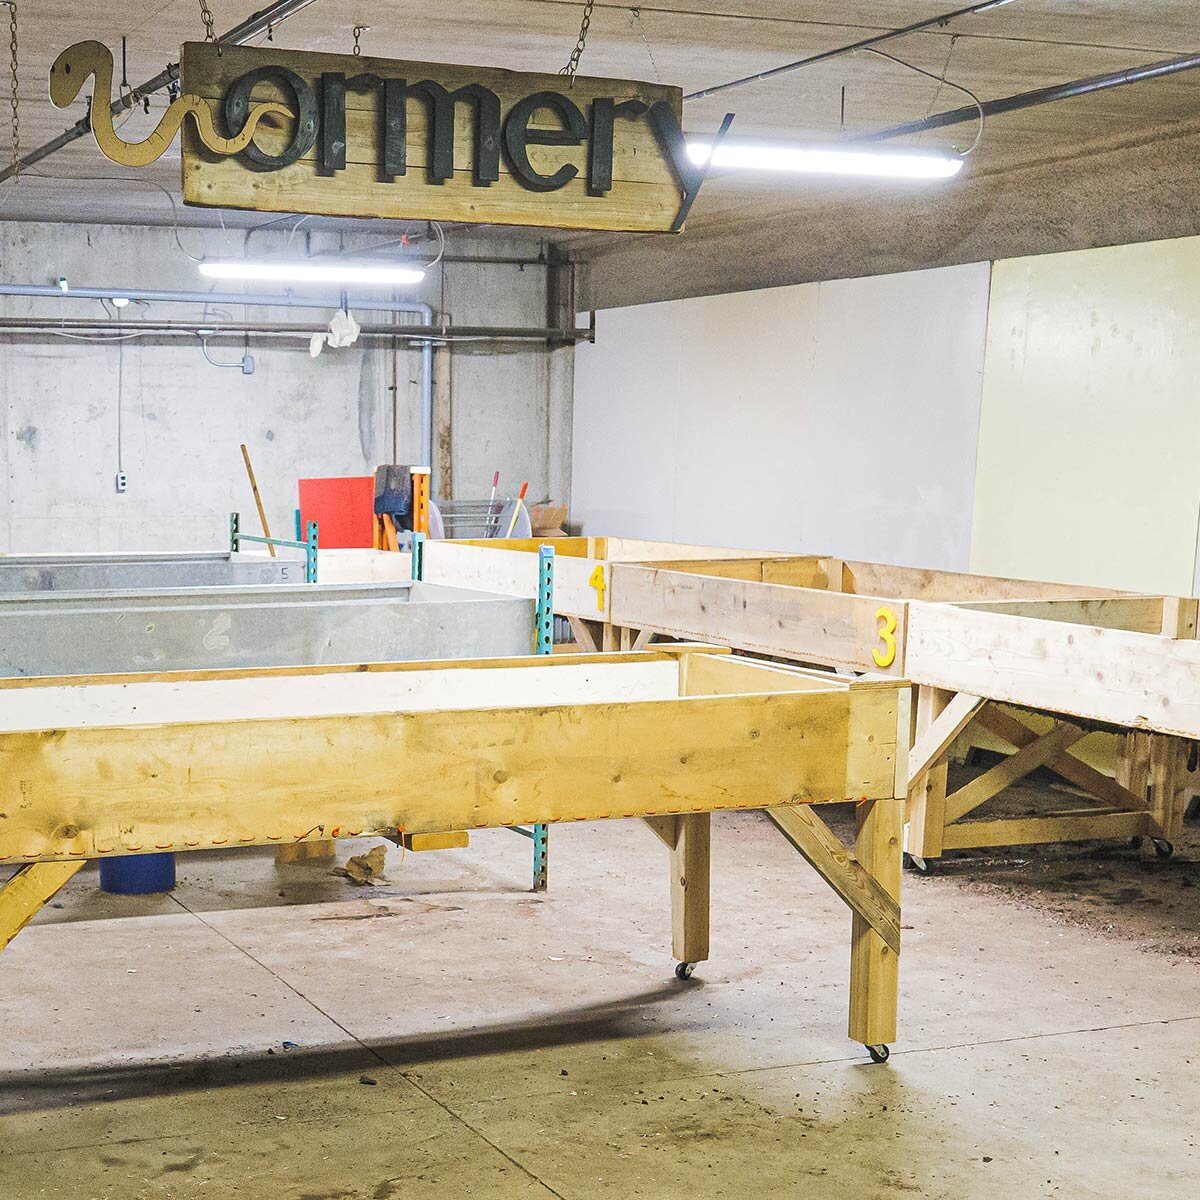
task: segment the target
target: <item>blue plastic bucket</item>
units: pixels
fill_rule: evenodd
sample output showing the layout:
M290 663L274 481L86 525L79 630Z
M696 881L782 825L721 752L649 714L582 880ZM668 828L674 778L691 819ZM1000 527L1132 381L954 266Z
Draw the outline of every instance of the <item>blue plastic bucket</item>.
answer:
M104 892L128 895L140 895L165 892L174 888L176 881L175 855L171 853L145 854L102 859L100 863L100 887Z

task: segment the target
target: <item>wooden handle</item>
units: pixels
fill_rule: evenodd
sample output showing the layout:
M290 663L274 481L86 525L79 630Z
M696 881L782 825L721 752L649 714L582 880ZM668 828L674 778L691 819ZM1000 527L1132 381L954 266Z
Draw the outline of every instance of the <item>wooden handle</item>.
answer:
M241 451L263 531L263 536L269 538L271 536L264 507L260 496L247 445L241 444ZM267 545L271 557L276 558L276 548L272 545Z

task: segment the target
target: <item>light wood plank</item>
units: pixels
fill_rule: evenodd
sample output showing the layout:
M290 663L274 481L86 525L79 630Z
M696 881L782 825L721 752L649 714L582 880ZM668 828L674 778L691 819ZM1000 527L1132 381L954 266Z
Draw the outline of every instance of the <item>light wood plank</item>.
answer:
M968 726L986 702L982 698L961 692L952 700L924 731L909 755L909 767L910 777L916 777L925 773L935 761L943 757L956 739Z
M909 616L907 671L911 680L1044 711L1071 715L1115 725L1200 739L1200 641L970 611L948 605L912 604Z
M674 567L660 568L614 563L611 568L611 620L672 636L713 642L761 654L903 677L905 608L903 602L792 586L676 571ZM897 649L894 661L886 669L877 666L871 652L880 646L878 611L881 605L890 608L897 618Z
M681 190L646 118L617 120L615 127L612 188L604 195L590 195L587 176L588 144L529 147L533 168L548 174L568 163L579 171L563 188L547 192L523 188L502 158L499 178L486 186L474 186L470 121L464 111L456 121L456 162L452 178L432 184L424 167L428 143L426 105L413 101L407 105L410 169L389 181L380 180L376 97L353 92L347 95L347 168L322 174L313 153L280 170L253 170L240 156L218 157L204 151L191 124L182 131L184 200L190 204L273 211L533 225L575 229L661 231L670 229L681 202ZM313 86L323 72L369 73L416 82L429 78L452 91L466 83L479 83L497 93L504 118L517 100L544 90L565 94L588 115L593 98L667 103L680 121L683 107L681 89L657 84L577 76L569 89L560 76L517 72L495 68L400 61L255 47L221 46L191 42L182 47L181 78L185 91L205 97L215 114L229 81L265 63L287 67ZM268 152L278 152L291 136L290 121L273 133L265 127L255 140ZM273 81L263 81L255 91L255 101L276 100L292 108L295 98Z
M1090 840L1107 840L1149 835L1151 822L1148 812L1122 813L1098 814L1091 813L1075 816L965 821L950 825L945 829L944 844L945 849L984 848Z
M897 955L900 951L900 912L898 902L854 857L813 809L809 808L768 809L768 815L789 842L821 876L852 911L860 915Z
M34 916L84 865L83 861L33 863L22 868L0 888L0 950L6 947Z
M0 862L285 842L304 838L423 832L839 801L851 796L890 795L894 786L895 700L889 713L886 692L842 690L696 699L367 714L118 727L51 728L0 737ZM852 721L861 729L869 713L877 714L874 741L849 748Z

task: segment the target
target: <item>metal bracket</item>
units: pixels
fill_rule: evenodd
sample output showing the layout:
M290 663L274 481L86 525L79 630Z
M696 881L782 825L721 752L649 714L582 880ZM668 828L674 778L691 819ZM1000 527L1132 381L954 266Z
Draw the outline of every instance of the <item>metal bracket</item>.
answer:
M416 581L424 581L425 553L427 534L420 532L414 532L412 536L411 555L411 580Z
M243 543L249 543L303 550L305 554L305 583L316 583L318 574L318 523L314 521L307 522L307 536L302 540L294 540L243 534L240 530L240 514L234 511L230 516L230 553L239 553ZM297 510L297 521L300 515Z

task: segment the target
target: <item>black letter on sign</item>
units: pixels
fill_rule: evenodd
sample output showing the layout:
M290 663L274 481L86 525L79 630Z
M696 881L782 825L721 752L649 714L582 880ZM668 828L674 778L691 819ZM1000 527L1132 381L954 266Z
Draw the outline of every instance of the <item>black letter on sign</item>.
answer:
M321 77L322 105L320 168L327 173L345 169L347 160L346 95L348 91L384 90L384 82L379 76L371 73L362 73L347 80L343 73L322 73ZM385 103L381 102L379 143L385 147L384 156L385 160L388 127Z
M548 192L560 189L578 175L578 167L566 163L550 176L535 171L528 158L528 145L580 145L587 133L587 123L577 106L564 95L548 91L533 94L519 101L510 111L505 123L505 143L514 176L527 189L539 192ZM552 110L563 128L553 130L531 130L528 126L533 116L541 109Z
M709 170L709 163L695 164L689 156L685 137L673 108L666 101L658 101L650 108L650 120L662 153L671 166L682 192L681 204L671 229L675 233L681 230ZM713 154L723 141L735 115L727 113L712 143Z
M645 102L636 99L617 103L610 99L598 99L593 102L591 112L591 137L589 157L588 192L594 196L604 195L612 189L613 176L614 124L617 116L627 116L635 119L645 115L649 107Z
M251 95L256 84L265 80L276 81L292 93L295 124L291 141L281 154L276 155L266 154L251 142L242 153L253 163L270 171L294 164L313 147L317 134L317 104L311 88L302 78L287 68L274 66L253 69L241 76L231 84L224 98L224 114L231 136L237 136L244 128L248 117Z
M475 108L475 151L473 165L473 181L475 186L485 186L499 178L500 100L494 92L478 84L468 84L452 93L436 81L426 80L410 86L407 93L427 99L430 119L428 123L429 173L432 182L443 183L453 177L455 160L455 105L460 100L472 101ZM403 168L395 173L404 174Z

